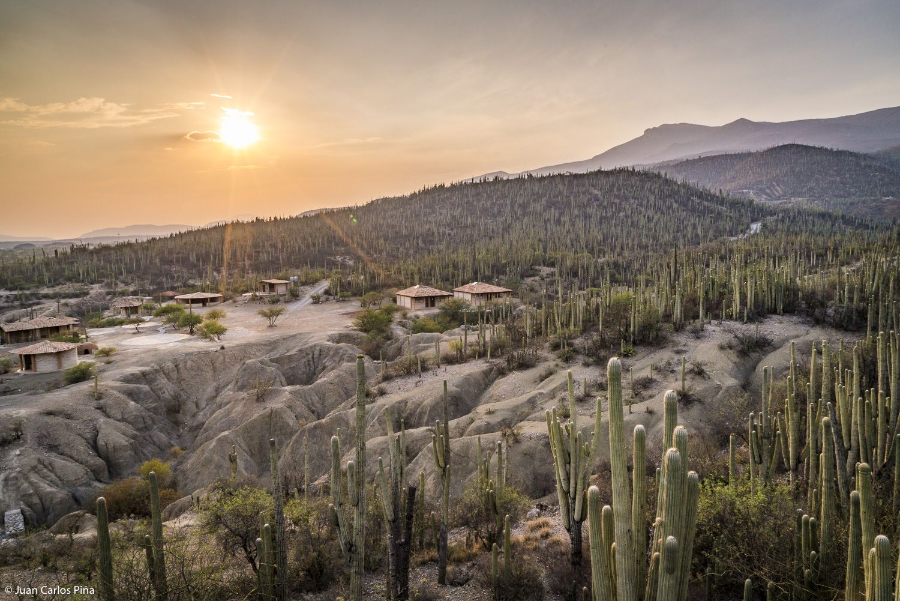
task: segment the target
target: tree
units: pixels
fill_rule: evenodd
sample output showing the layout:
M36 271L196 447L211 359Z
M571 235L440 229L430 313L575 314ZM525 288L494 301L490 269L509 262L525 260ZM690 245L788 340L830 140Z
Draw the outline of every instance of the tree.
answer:
M256 540L260 532L260 514L271 515L273 506L272 496L263 489L245 485L235 486L225 482L215 484L201 512L202 527L214 537L224 552L231 555L239 551L245 558L255 573L259 570L257 554Z
M203 322L203 318L199 315L189 312L187 313L183 313L178 319L176 327L180 329L187 327L191 335L193 335L195 328Z
M144 480L148 480L150 472L155 472L157 476L161 488L170 488L173 482L173 478L170 467L168 463L159 459L154 458L144 462L139 467L137 471L138 475Z
M257 310L259 315L267 319L269 323L269 327L274 327L277 319L285 312L285 308L282 306L273 306Z
M198 327L198 334L202 337L209 340L218 341L227 331L229 329L215 320L208 320Z

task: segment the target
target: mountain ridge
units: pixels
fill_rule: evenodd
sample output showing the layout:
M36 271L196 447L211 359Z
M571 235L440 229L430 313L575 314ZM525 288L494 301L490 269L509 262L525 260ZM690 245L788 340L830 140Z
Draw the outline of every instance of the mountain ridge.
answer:
M546 175L558 173L583 173L599 169L656 164L664 161L681 160L707 155L754 151L792 143L869 153L900 145L900 105L840 117L806 119L782 122L754 121L742 117L721 126L713 126L689 123L668 123L645 129L641 136L613 147L588 159L547 166L516 173L497 171L471 179L490 179L494 177L515 177L521 175Z

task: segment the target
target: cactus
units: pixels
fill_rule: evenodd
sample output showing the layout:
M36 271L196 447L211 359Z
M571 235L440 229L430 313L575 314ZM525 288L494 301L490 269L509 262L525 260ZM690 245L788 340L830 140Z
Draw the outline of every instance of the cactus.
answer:
M153 586L158 600L167 601L168 597L168 591L164 550L163 527L161 516L157 474L151 470L148 476L150 493L151 515L151 528L153 579Z
M566 424L561 424L555 408L545 413L547 423L550 446L555 468L556 486L563 526L569 532L571 548L570 558L574 565L580 564L582 556L582 525L588 514L584 505L584 489L588 482L590 460L596 456L599 449L599 438L601 414L600 399L596 400L595 415L595 427L590 445L586 444L578 427L577 410L575 402L572 372L567 371L569 413L570 419Z
M446 584L447 565L449 556L448 541L449 501L450 496L451 458L449 423L449 401L446 379L443 383L443 423L436 422L432 439L432 447L435 464L439 471L441 482L441 513L440 528L438 536L438 583L442 585Z
M366 453L365 438L366 424L365 411L366 389L365 366L363 356L357 355L357 388L355 432L356 446L355 461L349 461L347 465L347 492L343 495L340 460L340 440L338 436L332 436L332 468L331 485L333 502L329 507L332 523L336 530L341 549L350 566L350 601L363 601L365 521L365 467ZM346 515L348 505L352 510L352 531Z
M279 466L279 455L275 439L271 438L269 442L270 450L270 466L274 512L274 531L272 539L271 551L275 559L275 578L274 583L276 601L285 601L287 597L287 553L285 541L285 525L283 489Z
M261 526L261 539L257 539L262 545L258 547L259 563L260 595L263 601L271 601L275 599L276 592L275 573L274 543L270 524L264 522ZM261 515L261 522L265 518Z
M508 580L512 577L511 544L511 525L510 516L506 515L504 518L503 545L503 554L504 556L503 571L504 578Z
M699 476L687 469L688 445L687 431L677 424L677 392L670 390L665 395L666 411L664 433L665 457L662 470L657 472L659 500L653 538L650 547L650 565L646 567L647 545L642 533L647 531L643 518L643 502L637 499L644 496L645 432L641 425L634 430L634 497L628 485L621 390L621 364L617 358L612 358L608 366L610 455L613 489L613 507L600 508L599 491L594 485L588 489L587 502L594 601L606 601L612 599L619 601L682 601L686 600L699 498Z
M237 473L237 458L236 447L234 444L231 451L228 456L229 461L230 465L230 477L232 482L236 481Z
M405 601L409 596L409 557L412 538L412 517L415 510L415 501L416 487L408 487L407 491L408 499L402 496L405 483L406 455L405 431L401 420L401 432L395 436L390 416L386 411L385 416L388 443L390 479L386 474L383 459L379 457L378 479L387 534L389 587L390 599Z
M858 491L853 491L850 496L850 521L849 526L847 560L845 578L845 601L856 601L859 595L858 585L860 573L862 566L862 545L860 511L860 495Z
M496 542L492 544L491 564L492 576L493 598L497 601L499 600L499 548Z
M99 497L96 502L97 530L97 536L99 559L99 591L101 601L114 601L114 588L112 554L110 537L108 525L108 517L106 501L104 497Z

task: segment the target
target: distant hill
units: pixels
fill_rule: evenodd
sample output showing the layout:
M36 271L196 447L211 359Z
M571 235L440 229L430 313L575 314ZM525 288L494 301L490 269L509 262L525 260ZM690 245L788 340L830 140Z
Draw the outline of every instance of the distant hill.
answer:
M96 238L119 237L123 238L147 236L167 236L173 233L194 229L195 226L180 224L159 225L147 224L139 224L120 227L111 227L94 230L81 235L77 238Z
M27 242L44 241L48 241L52 238L42 237L29 237L13 236L0 233L0 242L16 242L20 241Z
M685 123L663 125L645 130L643 135L586 160L533 169L524 173L539 175L555 173L582 173L602 168L607 169L622 166L644 165L708 155L761 150L776 146L794 143L870 153L900 144L900 107L892 107L844 117L792 121L779 123L750 121L742 118L722 126L708 126ZM495 172L483 177L489 178L511 176L504 172Z
M714 155L683 161L664 163L645 168L662 173L674 179L691 183L714 190L721 190L749 198L764 200L864 198L900 197L900 172L890 169L870 155L795 144L789 144L757 152Z

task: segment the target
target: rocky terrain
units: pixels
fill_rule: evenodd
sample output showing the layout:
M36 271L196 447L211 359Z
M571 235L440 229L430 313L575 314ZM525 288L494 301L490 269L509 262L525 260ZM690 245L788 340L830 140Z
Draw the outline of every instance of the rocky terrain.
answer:
M264 479L268 473L268 440L273 437L281 451L281 468L288 486L300 486L307 461L312 482L325 483L330 471L329 439L340 430L343 449L352 456L351 417L355 386L356 335L347 329L355 308L350 302L293 309L275 329L260 327L221 345L190 340L125 351L101 369L100 399L89 381L47 392L34 391L0 397L0 421L24 420L24 436L0 448L0 509L21 508L29 524L50 526L92 498L104 484L133 474L138 464L152 458L172 459L178 490L185 497L168 508L169 518L182 513L210 482L229 474L228 452L236 446L240 475ZM460 494L473 474L478 441L488 450L502 438L509 446L509 480L532 498L556 501L544 412L558 405L566 392L566 370L571 370L579 397L579 425L586 431L593 429L594 397L605 393L603 367L575 362L565 365L546 350L535 367L506 374L499 363L482 359L382 381L381 366L366 358L369 391L367 443L371 458L385 453L386 417L406 427L411 473L425 472L427 495L434 495L438 480L431 454L431 427L439 416L443 379L448 381L453 460L453 495ZM735 348L736 333L753 332L752 326L708 324L703 331L682 331L657 348L638 348L636 356L623 362L634 378L631 410L626 416L626 430L643 423L651 444L661 437L663 391L681 386L682 357L686 365L686 387L693 402L682 407L678 418L693 432L711 432L721 427L721 408L743 393L755 393L765 364L776 367L776 376L787 366L790 341L796 341L798 354L805 356L813 341L828 339L834 346L847 334L816 326L795 317L771 317L760 323L759 334L771 341L764 349L746 356ZM459 332L399 335L387 350L390 359L408 346L415 353L433 357L436 340L445 353ZM228 308L230 318L240 324L242 308ZM371 477L378 462L368 462Z

